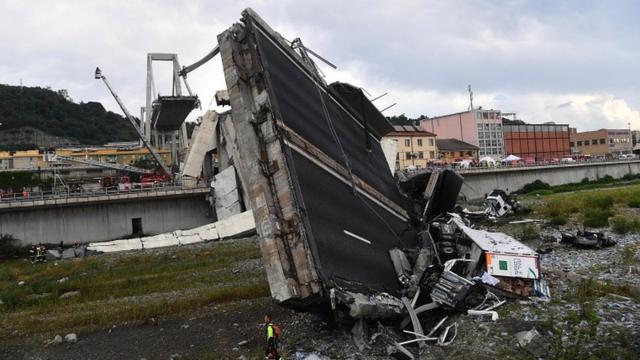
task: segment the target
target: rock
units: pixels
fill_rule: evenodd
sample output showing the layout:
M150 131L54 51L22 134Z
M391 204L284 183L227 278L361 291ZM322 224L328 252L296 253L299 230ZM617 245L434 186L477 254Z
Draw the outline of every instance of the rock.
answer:
M64 277L60 279L59 278L58 283L63 283L69 280L69 278L68 277Z
M535 338L540 335L536 329L531 329L533 330L519 332L515 334L518 343L520 347L525 347Z
M66 292L60 295L59 298L62 299L79 296L80 294L80 292L78 291L69 291L71 292Z
M66 335L65 334L64 340L68 343L75 343L79 340L77 340L77 335L74 333L70 333Z
M4 305L4 303L0 298L0 305Z
M52 341L51 340L51 344L61 344L63 341L63 337L60 335L56 335Z
M237 345L239 346L243 346L249 343L249 341L247 340L242 340L244 341L240 341Z
M25 281L20 281L16 284L19 286L21 286L25 284Z

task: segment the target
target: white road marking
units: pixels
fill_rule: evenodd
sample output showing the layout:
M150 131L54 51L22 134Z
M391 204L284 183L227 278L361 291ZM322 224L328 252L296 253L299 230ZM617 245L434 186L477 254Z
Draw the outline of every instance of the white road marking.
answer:
M357 239L370 245L371 245L371 241L368 240L362 237L350 232L346 230L343 230L343 231L345 234Z

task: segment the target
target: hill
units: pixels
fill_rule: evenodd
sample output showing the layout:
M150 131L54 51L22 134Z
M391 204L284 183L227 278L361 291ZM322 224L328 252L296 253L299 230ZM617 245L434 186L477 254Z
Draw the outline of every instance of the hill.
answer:
M5 132L12 129L34 128L51 135L66 138L72 143L76 143L96 145L111 142L137 140L137 134L130 124L124 117L112 112L108 111L98 102L74 103L65 90L54 91L48 88L11 86L0 84L0 131ZM20 143L20 139L16 138L13 143L1 144L5 146L12 146L29 145Z

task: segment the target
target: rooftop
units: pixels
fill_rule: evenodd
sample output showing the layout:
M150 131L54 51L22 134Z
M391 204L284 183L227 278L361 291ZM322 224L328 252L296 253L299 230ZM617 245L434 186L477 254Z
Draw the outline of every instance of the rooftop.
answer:
M439 150L451 151L468 150L476 150L479 148L476 146L454 138L450 138L448 139L436 139L436 143Z
M419 126L413 125L394 125L393 128L394 130L388 134L386 135L396 135L406 133L420 133L421 135L428 136L436 136L435 134L430 132Z

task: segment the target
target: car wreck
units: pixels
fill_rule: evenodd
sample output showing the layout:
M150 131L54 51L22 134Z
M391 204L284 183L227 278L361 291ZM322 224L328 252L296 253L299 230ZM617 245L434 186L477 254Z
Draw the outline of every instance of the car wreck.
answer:
M599 249L605 247L609 247L618 244L603 232L578 229L574 231L561 231L561 243L570 244L578 248L588 248Z
M532 296L545 287L538 254L508 235L475 229L468 220L453 212L464 179L452 170L437 170L395 177L388 171L388 162L381 144L382 137L393 129L359 87L343 83L326 84L311 57L312 53L299 39L289 42L277 33L252 10L242 12L241 21L219 35L218 39L227 88L224 103L231 106L230 112L215 115L218 163L221 167L234 166L240 181L241 198L245 208L252 210L272 297L284 306L306 311L332 310L355 319L399 318L405 326L412 323L413 331L406 330L420 346L431 339L444 346L455 337L455 325L443 326L438 337L424 333L418 315L439 307L475 315L494 315L491 310L502 303L497 296ZM403 343L397 347L404 353Z
M486 195L480 209L471 209L466 208L462 209L458 209L458 212L470 219L496 219L515 214L525 214L530 212L530 210L522 205L515 197L500 189L495 189Z

